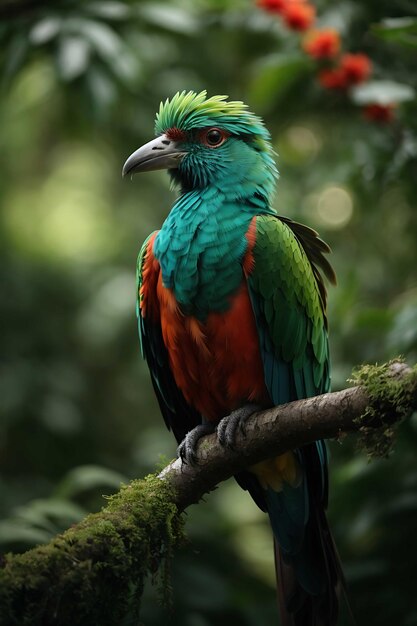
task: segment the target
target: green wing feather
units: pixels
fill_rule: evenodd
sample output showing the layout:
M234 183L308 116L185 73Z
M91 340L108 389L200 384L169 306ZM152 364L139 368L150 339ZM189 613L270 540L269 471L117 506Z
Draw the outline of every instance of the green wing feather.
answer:
M253 251L255 262L254 268L248 279L248 283L257 321L265 369L268 370L268 362L272 360L277 371L273 379L266 374L266 383L274 404L319 394L328 390L330 384L327 322L325 314L326 292L320 270L334 283L335 278L333 270L324 255L330 250L312 229L285 218L267 215L257 217L256 243ZM286 390L278 379L278 370L288 369L289 384Z
M248 278L249 291L256 320L266 385L271 399L275 405L319 394L328 391L330 384L329 355L327 325L325 314L326 292L322 278L321 271L333 282L334 272L323 255L329 251L328 246L309 228L285 218L269 215L257 216L256 227L256 239L253 252L255 264ZM295 562L298 579L304 589L316 593L319 582L314 580L314 566L306 548L314 516L312 512L318 502L325 506L327 501L327 458L324 442L319 442L296 451L304 476L300 486L293 488L287 485L282 492L274 492L269 489L266 494L267 506L274 532L282 549Z

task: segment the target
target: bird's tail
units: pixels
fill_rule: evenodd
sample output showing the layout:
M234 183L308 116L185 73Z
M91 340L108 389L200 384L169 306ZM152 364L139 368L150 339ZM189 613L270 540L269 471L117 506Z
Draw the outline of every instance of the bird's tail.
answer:
M302 476L296 486L284 483L280 491L269 487L265 493L267 509L274 534L275 558L277 584L282 626L335 626L338 620L340 591L344 588L344 579L339 557L329 528L325 513L325 507L327 503L327 461L325 448L322 441L294 452L301 468Z
M324 513L309 523L305 533L311 536L306 540L306 544L296 559L286 556L274 537L275 566L277 581L277 590L281 619L281 626L334 626L338 623L340 593L344 586L344 579L339 559ZM314 568L315 573L311 581L306 581L305 572Z

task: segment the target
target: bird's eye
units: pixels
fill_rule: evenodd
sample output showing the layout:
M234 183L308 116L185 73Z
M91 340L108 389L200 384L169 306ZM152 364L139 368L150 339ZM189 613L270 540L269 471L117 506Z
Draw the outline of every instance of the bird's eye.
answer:
M201 138L203 143L207 146L213 148L220 146L228 138L229 134L222 130L217 128L211 128L203 132Z

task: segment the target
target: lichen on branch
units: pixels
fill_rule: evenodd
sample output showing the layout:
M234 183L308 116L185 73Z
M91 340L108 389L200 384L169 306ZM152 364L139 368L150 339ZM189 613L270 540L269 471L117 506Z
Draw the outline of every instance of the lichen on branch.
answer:
M183 521L174 502L169 484L150 474L146 479L133 481L108 499L107 505L101 512L87 516L83 521L55 538L48 544L31 550L21 555L5 555L0 572L0 625L41 626L57 625L62 626L88 625L113 626L122 622L127 614L138 617L143 586L147 576L155 574L158 569L164 577L174 549L183 539Z
M375 365L364 365L354 370L349 381L364 389L369 399L369 403L362 415L355 419L359 429L358 447L367 455L369 460L382 457L387 458L392 451L394 446L396 432L400 421L410 416L417 405L415 398L417 394L417 365L400 378L399 375L405 367L403 360L398 358L381 366Z

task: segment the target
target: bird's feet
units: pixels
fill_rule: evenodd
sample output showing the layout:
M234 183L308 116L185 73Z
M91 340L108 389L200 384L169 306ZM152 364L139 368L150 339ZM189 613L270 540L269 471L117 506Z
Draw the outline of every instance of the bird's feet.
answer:
M217 427L217 435L219 443L224 447L230 449L234 449L236 436L239 431L243 436L246 434L245 425L250 416L261 409L260 406L253 404L248 404L235 410L229 415L223 418L219 423Z
M229 449L234 449L236 436L238 432L245 436L245 425L249 417L254 413L260 410L260 406L253 404L247 404L234 411L219 422L217 427L212 423L206 423L198 425L192 430L187 433L184 439L179 445L177 449L177 455L182 461L191 465L195 465L197 461L197 448L200 439L206 435L216 432L220 445Z
M198 425L192 430L187 433L183 441L179 445L177 449L177 455L182 461L191 465L195 465L197 460L197 446L200 439L206 435L214 433L216 429L215 424L209 423Z

